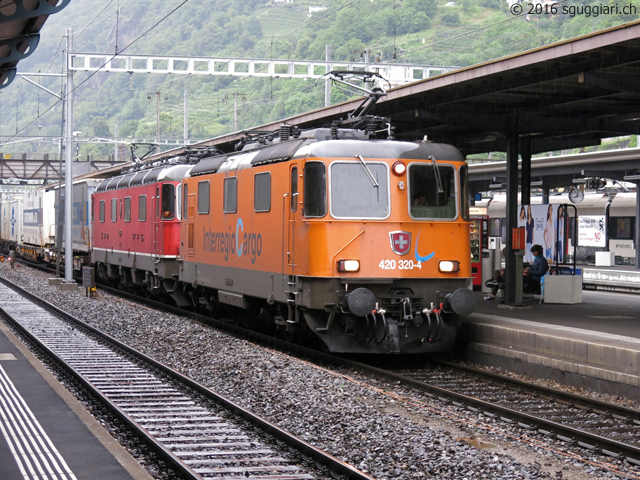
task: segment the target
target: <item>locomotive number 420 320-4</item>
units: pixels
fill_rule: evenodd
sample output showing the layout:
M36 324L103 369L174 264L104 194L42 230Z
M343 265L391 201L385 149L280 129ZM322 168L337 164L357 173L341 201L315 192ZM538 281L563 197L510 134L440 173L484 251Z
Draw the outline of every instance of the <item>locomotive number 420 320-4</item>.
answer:
M401 260L397 261L392 259L382 260L378 265L380 269L387 270L393 270L397 269L402 270L411 270L415 268L420 269L422 268L422 262L408 259L406 260Z

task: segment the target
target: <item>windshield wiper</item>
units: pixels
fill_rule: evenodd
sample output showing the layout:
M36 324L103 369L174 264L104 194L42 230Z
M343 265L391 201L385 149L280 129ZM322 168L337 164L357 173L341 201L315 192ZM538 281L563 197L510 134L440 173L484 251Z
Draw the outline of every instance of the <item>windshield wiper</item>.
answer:
M444 193L444 190L441 176L440 175L439 169L434 156L429 156L430 161L431 160L434 172L434 174L437 186L437 192L440 193Z
M360 154L355 155L360 161L360 162L372 183L375 188L376 188L380 187L377 181L366 163L363 158Z

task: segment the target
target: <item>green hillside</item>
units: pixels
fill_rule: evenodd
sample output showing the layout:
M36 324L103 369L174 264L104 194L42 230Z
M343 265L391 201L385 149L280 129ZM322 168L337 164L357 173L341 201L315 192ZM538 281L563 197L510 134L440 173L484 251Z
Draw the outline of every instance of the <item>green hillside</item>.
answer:
M76 51L86 53L111 53L119 52L155 55L324 60L326 44L331 44L333 60L357 60L365 49L382 62L410 62L423 65L467 66L638 19L638 15L513 15L504 0L332 0L322 1L226 0L123 0L107 2L96 0L75 0L62 13L50 17L43 30L40 44L34 55L19 64L20 72L62 73L65 29L73 27ZM81 131L83 137L154 139L156 132L156 107L159 100L160 139L183 139L184 91L188 93L189 138L194 141L234 131L234 93L237 99L238 129L245 129L323 106L324 85L309 81L283 79L143 74L76 73L74 130ZM46 152L57 155L57 139L61 134L61 107L55 97L18 78L11 86L0 91L0 142L18 142L30 136L46 137L40 141L3 145L2 152ZM77 155L113 152L113 145L82 143ZM34 79L54 92L61 92L61 78L42 77ZM344 93L334 90L332 102L344 101ZM310 14L310 6L327 8ZM632 0L640 11L640 0Z

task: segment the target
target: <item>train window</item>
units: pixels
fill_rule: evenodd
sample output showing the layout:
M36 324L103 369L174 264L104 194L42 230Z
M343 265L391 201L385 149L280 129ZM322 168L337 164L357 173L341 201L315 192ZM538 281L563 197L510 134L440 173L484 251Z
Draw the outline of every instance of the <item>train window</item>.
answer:
M165 220L171 220L175 218L175 185L168 183L162 185L162 218Z
M126 222L130 222L131 220L131 197L125 197L124 200L124 221Z
M271 177L269 172L256 174L254 177L254 208L256 212L269 212L271 207Z
M620 239L633 240L635 232L635 217L609 217L609 238L614 239Z
M330 188L331 202L330 206L332 216L336 218L385 218L390 214L389 181L388 167L385 163L366 161L352 161L348 162L336 162L331 165Z
M408 192L411 200L410 213L413 218L455 219L456 215L456 183L455 168L450 165L437 164L430 162L426 163L413 164L409 165L409 188Z
M117 200L118 199L115 198L111 199L111 222L117 222Z
M324 163L320 162L307 162L304 169L304 177L303 181L304 187L304 215L307 217L322 217L326 215L327 211L326 176L326 168Z
M176 191L176 196L175 196L177 204L176 207L176 216L178 220L181 220L182 204L182 191L183 185L178 183Z
M145 195L140 195L139 198L138 212L139 214L139 221L142 222L146 221L147 205L147 196Z
M294 166L291 170L291 177L290 200L290 207L292 212L297 211L298 199L298 168Z
M210 196L210 185L209 181L202 181L198 183L198 214L209 214Z
M99 221L102 223L106 222L105 221L105 202L104 200L100 200L99 205Z
M223 209L224 213L237 213L237 177L229 177L224 179L224 188Z

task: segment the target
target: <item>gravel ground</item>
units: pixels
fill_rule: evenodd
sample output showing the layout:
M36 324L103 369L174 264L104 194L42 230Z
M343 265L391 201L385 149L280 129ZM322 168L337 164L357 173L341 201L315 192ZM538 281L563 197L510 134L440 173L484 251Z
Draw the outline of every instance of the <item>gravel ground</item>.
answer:
M69 293L47 285L48 275L22 267L12 270L4 262L0 267L0 275L23 286L48 301L130 345L188 375L283 428L380 480L396 480L429 478L470 480L481 479L528 479L559 478L572 480L640 478L640 470L613 460L605 467L596 459L584 461L568 451L567 447L487 417L422 397L414 391L379 381L353 371L329 370L221 333L195 321L164 313L100 292L98 298L88 299L83 290Z

